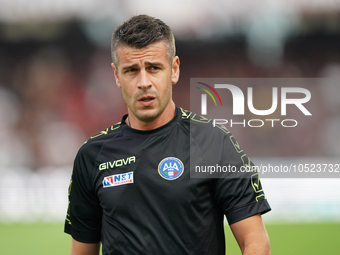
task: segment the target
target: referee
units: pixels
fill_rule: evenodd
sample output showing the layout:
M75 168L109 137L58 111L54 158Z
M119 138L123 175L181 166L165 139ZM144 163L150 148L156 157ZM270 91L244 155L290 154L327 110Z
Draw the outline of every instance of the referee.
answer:
M102 245L102 255L142 255L180 255L184 254L203 255L225 255L224 217L225 215L243 254L270 254L269 240L260 215L271 210L256 174L248 173L238 178L232 178L227 174L222 178L190 178L190 170L196 165L210 165L231 166L238 169L249 164L249 159L235 144L229 131L221 126L213 127L210 121L202 118L175 105L172 99L172 85L177 83L179 76L179 59L175 54L175 44L173 35L169 27L160 20L146 15L139 15L131 18L116 29L112 37L112 65L116 82L121 91L128 108L128 112L119 123L90 138L79 150L74 162L73 172L69 188L69 204L64 231L72 236L72 248L71 255L98 255Z

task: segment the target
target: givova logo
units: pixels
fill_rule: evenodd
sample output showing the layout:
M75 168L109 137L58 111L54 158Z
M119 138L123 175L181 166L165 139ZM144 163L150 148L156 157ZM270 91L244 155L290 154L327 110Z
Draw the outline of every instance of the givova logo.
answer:
M174 180L178 178L183 174L184 170L184 166L182 162L182 161L177 158L173 157L169 157L164 159L159 163L158 170L160 176L167 180Z

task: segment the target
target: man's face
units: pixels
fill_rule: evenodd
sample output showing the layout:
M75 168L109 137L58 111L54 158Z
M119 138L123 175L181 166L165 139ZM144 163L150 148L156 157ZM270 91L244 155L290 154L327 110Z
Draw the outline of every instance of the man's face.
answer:
M172 99L172 85L177 83L179 75L179 60L177 56L172 60L170 65L167 55L167 49L165 41L158 41L140 49L134 48L127 46L121 46L117 48L118 68L112 64L114 70L116 82L119 88L121 88L124 99L129 109L129 114L133 114L138 120L145 122L150 122L161 116L163 112L171 107Z

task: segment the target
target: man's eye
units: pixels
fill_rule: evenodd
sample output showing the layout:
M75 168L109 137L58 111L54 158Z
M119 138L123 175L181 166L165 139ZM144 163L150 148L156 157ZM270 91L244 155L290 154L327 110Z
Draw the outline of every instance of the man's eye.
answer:
M126 70L126 73L130 73L138 71L136 70L138 69L133 68L131 69Z
M151 66L150 69L154 71L157 70L161 69L160 68L156 66Z

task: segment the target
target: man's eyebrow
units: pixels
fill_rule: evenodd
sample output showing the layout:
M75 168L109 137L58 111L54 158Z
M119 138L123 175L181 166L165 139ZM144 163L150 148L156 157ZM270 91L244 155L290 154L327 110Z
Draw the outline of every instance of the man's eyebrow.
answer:
M148 66L160 66L160 67L164 66L163 63L159 62L146 62L144 63ZM130 65L122 68L123 71L131 69L137 68L140 66L137 64L132 64L134 65Z
M132 64L134 65L127 66L122 68L122 70L128 70L133 68L137 68L139 66L136 64Z
M163 63L159 62L145 62L146 65L151 66L163 66Z

